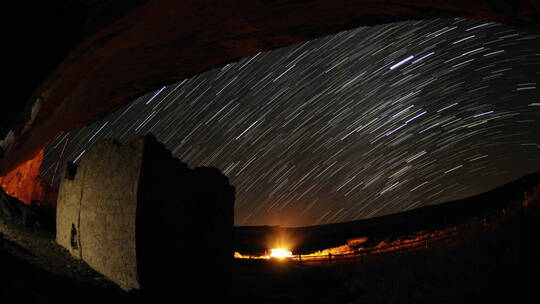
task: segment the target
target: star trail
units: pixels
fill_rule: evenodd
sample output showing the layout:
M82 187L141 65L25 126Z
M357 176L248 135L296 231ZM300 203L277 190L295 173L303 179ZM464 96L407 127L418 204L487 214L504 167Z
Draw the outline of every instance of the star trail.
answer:
M151 131L173 154L191 167L212 166L219 168L236 188L235 225L266 225L303 226L349 221L389 214L478 194L540 169L540 100L537 89L540 60L540 33L495 23L456 19L412 21L360 28L254 55L142 96L106 118L85 128L64 133L48 144L41 173L49 183L58 184L60 167L67 161L78 162L95 142L104 138L115 138L124 143Z

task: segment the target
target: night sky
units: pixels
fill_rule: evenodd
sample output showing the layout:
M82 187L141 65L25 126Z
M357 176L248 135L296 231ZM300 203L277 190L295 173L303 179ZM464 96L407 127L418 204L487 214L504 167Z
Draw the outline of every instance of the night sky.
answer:
M78 161L95 142L103 138L116 138L123 143L152 131L174 154L191 167L214 166L222 170L236 188L235 225L299 226L341 222L389 214L481 193L531 172L540 171L540 102L537 85L540 63L540 32L498 24L458 19L404 22L361 28L251 56L140 97L104 120L85 128L60 135L47 148L42 172L47 181L58 184L59 176L57 162Z

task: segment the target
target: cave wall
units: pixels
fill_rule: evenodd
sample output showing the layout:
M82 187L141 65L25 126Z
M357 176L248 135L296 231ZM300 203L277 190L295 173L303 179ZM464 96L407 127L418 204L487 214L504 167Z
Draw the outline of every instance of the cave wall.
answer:
M24 162L22 164L3 175L0 175L0 185L8 195L15 197L27 205L33 205L54 207L56 204L57 190L46 183L40 176L40 169L43 159L45 148L40 149L35 157Z
M155 294L174 293L180 290L191 293L202 292L201 288L225 288L230 280L230 264L233 256L232 245L232 229L234 221L234 189L223 174L216 168L190 168L179 160L150 134L125 145L112 140L101 141L85 153L78 168L67 166L63 174L58 198L57 217L57 242L70 251L72 255L85 261L93 268L115 282L124 290L137 289ZM191 279L183 283L178 274Z

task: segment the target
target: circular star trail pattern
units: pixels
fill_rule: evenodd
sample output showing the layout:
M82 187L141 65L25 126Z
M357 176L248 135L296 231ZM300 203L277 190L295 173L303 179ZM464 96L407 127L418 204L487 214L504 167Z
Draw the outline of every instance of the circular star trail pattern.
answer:
M535 31L461 19L405 22L361 28L267 52L254 55L145 95L103 120L83 129L63 133L48 145L41 174L50 182L58 185L58 164L80 160L93 143L103 138L115 138L124 143L152 131L175 155L190 166L215 166L224 172L236 188L235 224L298 226L342 222L384 215L465 197L483 192L531 172L540 170L540 100L537 93L538 68L540 63L540 35Z

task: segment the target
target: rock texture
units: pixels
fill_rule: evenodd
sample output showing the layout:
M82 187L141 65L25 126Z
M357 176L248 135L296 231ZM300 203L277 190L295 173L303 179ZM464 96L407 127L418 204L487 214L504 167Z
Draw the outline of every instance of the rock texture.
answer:
M24 203L28 205L46 206L53 207L56 205L57 190L46 183L40 176L40 168L43 160L44 148L42 148L38 153L36 157L25 162L4 175L0 175L0 186L8 195L15 197Z
M53 207L47 206L39 206L34 204L30 205L25 204L16 198L5 193L0 186L0 223L8 223L18 227L31 228L30 231L39 231L46 234L53 234L55 230L55 211Z
M5 173L36 155L37 151L61 131L79 128L101 118L136 97L167 84L173 83L252 54L323 36L354 27L415 19L460 17L501 22L513 25L529 27L536 31L539 27L540 2L534 0L424 1L418 0L376 1L326 0L301 1L285 0L270 1L264 0L210 1L206 0L175 1L145 0L131 1L66 0L42 5L27 20L28 9L21 8L22 18L32 25L29 31L20 33L10 41L9 46L18 45L17 41L29 41L15 49L9 57L11 61L30 63L28 73L14 72L9 75L22 75L17 81L28 85L20 89L10 88L14 95L7 107L10 114L0 117L0 153L5 155L0 161L0 174ZM9 129L13 130L13 140L4 140ZM28 81L28 75L41 78Z
M68 166L63 177L59 191L57 210L57 228L56 239L59 244L67 249L76 257L84 260L93 268L111 279L124 289L139 288L137 271L136 238L136 215L138 202L137 195L144 143L140 140L125 147L111 141L98 143L84 157L79 168Z
M155 294L164 294L181 291L188 293L195 292L203 287L221 288L229 280L232 251L232 237L234 198L234 187L230 186L227 178L216 168L203 168L189 169L187 165L172 157L170 152L150 134L126 145L110 140L99 142L83 156L78 168L71 164L65 168L59 192L57 211L57 243L69 250L76 257L85 261L93 268L115 282L124 290L137 289ZM191 279L186 283L182 281L178 274Z

